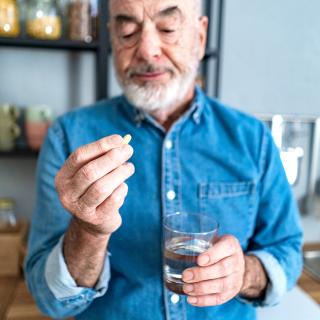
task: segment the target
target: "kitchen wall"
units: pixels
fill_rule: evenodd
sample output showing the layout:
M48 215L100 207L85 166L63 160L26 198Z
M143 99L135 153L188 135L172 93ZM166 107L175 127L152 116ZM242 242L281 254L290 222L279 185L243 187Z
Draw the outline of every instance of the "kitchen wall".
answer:
M224 42L224 59L222 75L222 90L221 94L222 100L249 112L262 112L310 114L320 115L320 92L319 88L320 78L320 39L319 35L320 25L319 15L320 9L320 1L316 0L271 0L267 1L255 0L226 0L226 12Z
M320 1L316 0L271 0L267 1L255 0L226 0L221 91L221 98L224 102L250 113L273 112L307 114L320 114L317 104L320 100L320 91L318 87L320 80L320 39L318 35L320 28L320 21L317 16L320 11ZM95 78L94 73L94 55L90 53L77 54L58 51L32 50L6 48L0 47L0 102L8 101L22 106L38 103L48 103L60 114L72 107L89 104L94 101ZM34 195L34 172L36 163L35 159L0 158L0 196L11 196L17 200L17 212L19 216L31 216ZM112 95L120 92L113 75L110 75Z

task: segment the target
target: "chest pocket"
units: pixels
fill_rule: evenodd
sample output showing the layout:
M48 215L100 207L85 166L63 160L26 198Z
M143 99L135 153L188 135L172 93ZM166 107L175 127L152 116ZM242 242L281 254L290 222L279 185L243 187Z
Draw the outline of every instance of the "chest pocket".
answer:
M256 188L254 182L233 182L229 183L215 182L213 183L201 183L199 186L199 206L201 211L214 216L217 220L219 224L219 235L231 234L237 238L243 246L245 246L254 229L255 213L254 206L255 208Z

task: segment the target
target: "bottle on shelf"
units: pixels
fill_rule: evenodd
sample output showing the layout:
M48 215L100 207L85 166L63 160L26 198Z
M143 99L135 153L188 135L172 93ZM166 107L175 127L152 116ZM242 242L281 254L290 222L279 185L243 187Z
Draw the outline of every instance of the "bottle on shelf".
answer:
M0 152L9 152L15 148L16 139L20 136L21 130L17 123L17 119L19 118L20 112L16 106L6 103L4 104L0 104Z
M15 37L19 36L20 32L19 10L19 8L16 0L0 0L0 36L11 37Z
M99 0L91 0L91 19L92 37L95 40L99 39L98 38L99 18L99 8L98 10L99 4Z
M14 228L17 224L16 216L14 210L15 205L15 201L13 199L9 198L0 198L0 231L5 230L7 230L11 228Z
M68 8L69 35L69 39L75 41L81 41L89 43L92 42L93 36L92 38L91 4L91 0L70 0Z
M45 40L56 40L62 37L62 22L61 13L58 5L56 0L29 0L27 6L26 29L28 36L38 39Z

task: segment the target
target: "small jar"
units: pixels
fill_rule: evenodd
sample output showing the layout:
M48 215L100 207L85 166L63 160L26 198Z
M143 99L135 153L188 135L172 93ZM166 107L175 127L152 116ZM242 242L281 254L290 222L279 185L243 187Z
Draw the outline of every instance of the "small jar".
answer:
M61 38L62 32L62 20L59 8L56 0L30 0L28 4L27 13L26 28L27 34L31 37L38 39L47 40L56 40Z
M20 33L19 11L19 8L17 3L16 0L0 0L0 36L11 37L17 37Z
M71 0L69 4L68 12L69 20L69 36L70 40L77 41L83 41L88 43L92 41L91 15L91 7L90 0Z
M16 227L17 223L16 218L14 211L14 209L15 203L13 199L9 198L0 198L0 230L7 230L11 228Z

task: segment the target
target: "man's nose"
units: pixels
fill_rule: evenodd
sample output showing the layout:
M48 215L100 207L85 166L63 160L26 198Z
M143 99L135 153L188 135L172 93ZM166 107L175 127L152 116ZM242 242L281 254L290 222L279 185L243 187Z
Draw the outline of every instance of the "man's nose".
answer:
M159 36L155 30L151 29L145 29L144 31L143 29L138 46L137 53L137 57L144 60L149 61L160 57L161 53L161 42L159 38Z

